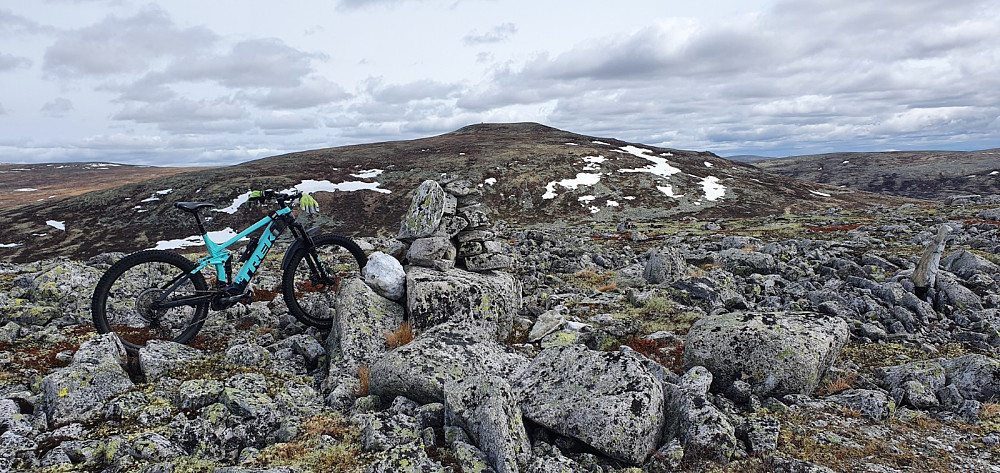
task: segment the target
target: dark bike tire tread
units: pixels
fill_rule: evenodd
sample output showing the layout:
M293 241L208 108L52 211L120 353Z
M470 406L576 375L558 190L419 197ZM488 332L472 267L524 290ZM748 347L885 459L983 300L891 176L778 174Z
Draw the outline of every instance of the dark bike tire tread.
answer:
M113 332L111 325L107 320L106 305L108 296L114 283L128 270L142 263L158 262L170 264L177 267L181 271L190 273L196 266L193 262L181 255L173 252L160 250L146 250L131 254L114 263L103 275L95 288L91 307L93 323L98 332L102 334ZM190 342L202 328L208 311L208 303L197 306L194 317L197 320L172 341L183 344ZM200 272L191 275L191 280L197 291L205 291L209 288L203 276ZM128 342L119 336L129 353L136 355L141 346Z
M295 270L306 255L308 250L300 249L292 257L282 276L282 289L283 297L290 312L296 319L305 324L326 330L332 326L332 318L320 319L312 316L302 310L295 297L294 281L295 277ZM358 265L358 274L367 265L367 257L363 250L349 237L336 234L325 234L312 239L316 247L329 246L338 246L348 251L353 257Z

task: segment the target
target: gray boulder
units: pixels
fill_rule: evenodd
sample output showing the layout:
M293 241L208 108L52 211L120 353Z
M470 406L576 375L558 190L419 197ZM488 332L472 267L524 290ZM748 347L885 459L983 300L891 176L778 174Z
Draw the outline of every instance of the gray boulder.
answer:
M443 272L427 268L412 266L407 269L407 303L409 318L416 329L426 329L447 321L487 321L493 324L497 331L491 335L497 340L506 340L512 328L514 317L521 305L521 285L518 279L507 273L477 273L456 269Z
M891 396L880 390L856 389L850 389L824 398L828 402L859 412L863 417L877 421L885 420L895 412L896 404Z
M354 278L343 281L336 299L336 317L326 343L329 358L331 379L340 376L355 376L358 368L362 366L369 367L389 350L386 333L396 331L403 322L404 313L402 306L377 294L374 290L359 279Z
M936 396L936 392L946 385L947 379L947 372L938 360L928 360L881 368L875 373L882 381L882 386L892 394L896 402L908 404L919 409L925 409L939 406L939 402Z
M422 445L418 443L412 443L395 447L385 452L366 469L366 473L443 473L447 471L438 463L429 458Z
M531 456L531 445L523 424L521 411L514 392L506 380L498 376L484 375L473 375L445 383L445 424L461 427L468 433L473 441L485 454L491 466L499 473L519 473L519 467L527 464Z
M735 428L726 415L708 400L708 391L713 379L712 373L702 366L695 366L687 371L680 379L679 384L663 383L665 402L665 414L667 421L664 426L664 440L677 439L684 448L684 459L699 460L706 459L725 464L729 461L736 449L737 444Z
M934 287L937 291L936 296L936 306L940 308L949 307L960 310L983 310L982 301L979 296L969 289L964 286L951 273L940 271L937 275Z
M941 364L947 372L949 384L954 384L962 398L984 402L994 400L1000 393L1000 361L978 354L970 354L955 358L942 360Z
M944 269L964 279L968 279L979 273L994 274L1000 271L1000 267L988 260L976 254L962 249L951 253L940 261L940 266Z
M145 347L140 348L138 357L141 370L146 377L147 381L155 381L168 372L182 368L192 362L202 359L203 353L199 350L185 345L163 340L150 340Z
M406 259L410 264L427 267L434 267L439 261L454 261L456 257L456 249L454 245L447 236L431 236L417 239L413 241L406 255Z
M395 301L402 299L405 294L406 282L406 274L398 259L382 252L375 252L368 256L368 262L361 272L365 282L380 295L388 299Z
M424 404L444 401L444 387L447 382L478 374L495 374L505 378L527 365L526 358L492 340L494 330L467 323L456 323L452 322L436 326L417 336L412 342L389 352L379 359L371 366L369 380L371 393L385 399L391 399L397 396L404 396Z
M716 377L714 387L721 390L741 379L749 382L758 396L777 396L796 393L810 394L849 340L849 325L841 318L806 312L790 312L762 313L748 312L744 313L731 313L705 317L695 322L689 331L685 344L684 363L685 367L704 366Z
M681 253L678 249L671 247L663 247L649 250L648 254L648 258L643 270L643 277L649 284L659 284L665 282L671 282L677 278L684 276L686 269L686 263Z
M101 415L105 402L124 392L135 387L119 362L125 358L125 349L116 335L110 333L101 335L81 345L79 351L81 355L79 361L75 360L69 366L51 373L43 378L42 387L46 413L51 425L62 425L74 422L84 422L95 419Z
M737 248L724 249L718 253L716 258L722 265L724 269L738 275L747 275L756 273L761 274L770 274L776 272L777 266L772 255L754 251L747 251Z
M608 456L634 464L641 464L658 447L664 423L664 396L662 386L640 361L620 352L605 352L593 351L579 345L544 349L512 383L519 393L524 415L532 421L562 435L580 440Z
M432 180L426 180L416 190L406 213L403 217L398 235L399 239L407 242L411 242L416 239L431 236L439 226L444 215L446 200L445 192L437 182Z

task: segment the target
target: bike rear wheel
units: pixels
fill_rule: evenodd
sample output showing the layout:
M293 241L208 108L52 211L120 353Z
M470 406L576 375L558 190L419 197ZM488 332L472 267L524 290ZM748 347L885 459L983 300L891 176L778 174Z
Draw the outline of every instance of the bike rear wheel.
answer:
M113 332L121 339L129 353L135 354L151 339L167 340L185 344L191 341L202 327L209 308L208 303L165 308L157 308L156 299L180 280L182 282L163 300L170 301L207 293L208 287L201 273L189 274L197 267L190 260L178 254L166 251L147 250L127 256L110 267L97 284L92 301L92 315L95 328L101 333Z
M367 263L367 257L357 244L349 238L329 233L313 239L315 246L315 256L308 249L299 249L291 258L282 276L282 294L291 314L302 323L324 329L332 326L335 298L341 281L348 277L361 277L361 271Z

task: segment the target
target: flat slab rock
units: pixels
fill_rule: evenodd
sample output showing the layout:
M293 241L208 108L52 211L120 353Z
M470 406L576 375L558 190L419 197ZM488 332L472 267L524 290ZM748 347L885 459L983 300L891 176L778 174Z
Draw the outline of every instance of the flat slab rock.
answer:
M421 403L444 402L444 387L447 382L458 380L471 375L494 374L506 377L525 366L528 362L525 358L493 340L483 328L467 323L447 323L435 327L419 335L411 342L387 353L371 366L369 379L371 393L389 399L399 396L404 396Z
M699 319L690 329L685 343L684 364L686 368L700 365L706 367L714 375L713 388L722 389L741 379L749 383L758 396L776 396L788 394L810 394L846 344L849 336L848 324L841 318L810 312L747 312L722 314Z
M660 383L639 360L620 352L606 352L594 351L580 345L544 349L520 375L514 379L513 386L519 393L524 416L534 422L562 435L578 439L608 456L634 464L641 464L658 446L665 421L663 388Z
M485 320L495 325L498 331L493 335L496 340L505 340L512 329L514 316L521 305L521 284L513 275L506 273L476 273L455 269L444 272L417 266L409 266L406 275L406 295L409 318L416 329L425 329L447 321L474 321Z

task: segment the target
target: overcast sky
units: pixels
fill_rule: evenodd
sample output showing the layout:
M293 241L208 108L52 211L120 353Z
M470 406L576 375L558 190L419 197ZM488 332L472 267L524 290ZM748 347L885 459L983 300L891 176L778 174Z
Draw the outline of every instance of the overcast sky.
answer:
M776 156L838 151L908 149L981 149L1000 146L1000 3L995 0L700 0L296 0L281 2L258 0L34 0L0 2L0 162L17 163L94 160L161 165L230 164L291 151L431 136L479 122L534 121L573 132L683 149Z

